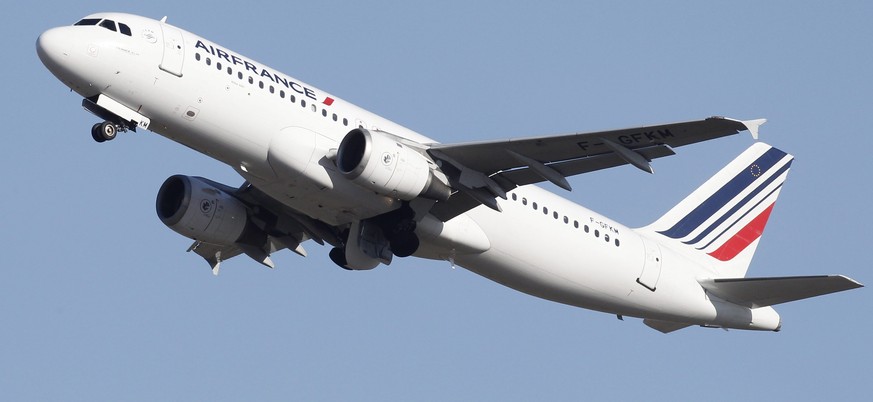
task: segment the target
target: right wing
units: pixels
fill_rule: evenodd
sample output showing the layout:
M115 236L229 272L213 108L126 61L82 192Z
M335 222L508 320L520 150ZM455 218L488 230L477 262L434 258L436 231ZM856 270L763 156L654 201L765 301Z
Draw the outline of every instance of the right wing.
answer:
M765 120L742 121L721 117L712 117L702 120L589 133L453 144L435 144L426 151L439 164L455 191L448 201L437 203L430 212L445 221L481 204L500 210L495 198L505 198L505 192L519 186L545 181L549 181L565 189L571 189L565 177L629 163L651 173L652 169L649 163L652 159L675 154L672 148L735 134L748 129L757 139L757 129Z

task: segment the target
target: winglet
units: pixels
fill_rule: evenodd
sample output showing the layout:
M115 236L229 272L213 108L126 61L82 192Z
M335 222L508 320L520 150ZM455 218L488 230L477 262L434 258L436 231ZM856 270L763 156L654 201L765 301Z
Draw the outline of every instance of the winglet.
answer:
M745 121L727 118L724 119L728 120L735 121L740 123L744 125L751 134L754 140L759 140L759 127L765 123L768 120L763 118L759 119L747 120Z

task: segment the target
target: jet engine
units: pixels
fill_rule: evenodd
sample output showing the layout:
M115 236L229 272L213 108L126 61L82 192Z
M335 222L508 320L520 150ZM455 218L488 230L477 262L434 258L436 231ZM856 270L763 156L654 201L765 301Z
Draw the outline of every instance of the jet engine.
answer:
M389 134L378 131L371 132L362 128L356 128L348 133L341 142L337 150L336 163L339 170L346 178L363 187L383 195L408 201L420 197L444 201L448 199L451 189L436 177L427 158L415 149L411 148Z
M217 245L227 245L234 244L242 237L247 224L248 210L243 203L204 178L175 175L167 179L160 188L156 201L156 211L162 222L176 232L191 239Z

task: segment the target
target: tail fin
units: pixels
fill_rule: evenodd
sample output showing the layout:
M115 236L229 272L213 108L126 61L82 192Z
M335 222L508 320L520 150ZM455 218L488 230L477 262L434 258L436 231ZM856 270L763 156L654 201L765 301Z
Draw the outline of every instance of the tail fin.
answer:
M758 142L750 147L705 183L654 223L640 230L653 235L665 244L698 257L715 269L717 277L739 278L744 277L780 190L793 160L793 156L766 144Z

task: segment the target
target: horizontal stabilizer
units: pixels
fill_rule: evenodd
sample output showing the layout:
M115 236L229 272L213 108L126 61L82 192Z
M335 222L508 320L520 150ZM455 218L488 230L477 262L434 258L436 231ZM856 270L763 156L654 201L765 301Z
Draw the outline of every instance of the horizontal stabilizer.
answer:
M651 319L643 319L644 324L654 329L666 334L671 332L691 326L691 324L674 322L670 321L666 321Z
M756 278L730 278L705 280L700 282L701 286L712 294L726 301L752 308L764 307L797 300L863 287L860 283L842 275L832 275L828 276L808 276L786 277Z

